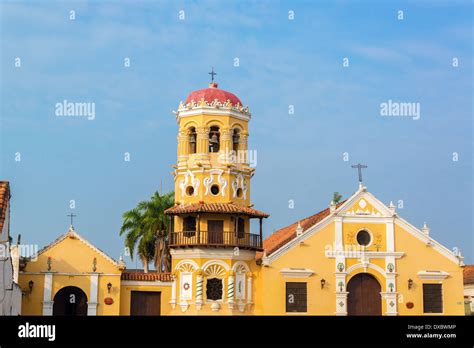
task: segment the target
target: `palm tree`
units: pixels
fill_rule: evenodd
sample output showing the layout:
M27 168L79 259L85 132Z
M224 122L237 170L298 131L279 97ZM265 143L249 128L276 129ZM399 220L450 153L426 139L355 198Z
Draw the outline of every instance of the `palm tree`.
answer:
M161 195L156 191L149 201L143 201L138 204L138 208L144 212L143 221L146 230L151 232L155 235L154 244L154 253L153 258L155 267L158 272L169 272L171 268L171 258L169 250L169 237L168 233L169 229L169 221L163 212L174 205L174 192L171 192Z
M120 235L126 234L125 241L125 245L131 252L132 261L136 246L137 252L144 266L144 272L147 273L149 269L149 264L152 260L158 272L168 272L171 268L171 257L169 251L169 242L168 237L169 223L164 213L164 211L174 205L174 192L170 192L163 195L156 192L149 201L143 201L138 204L137 207L123 214L123 224L120 231Z
M342 198L342 195L338 193L340 192L335 192L334 191L332 200L335 204L339 203Z

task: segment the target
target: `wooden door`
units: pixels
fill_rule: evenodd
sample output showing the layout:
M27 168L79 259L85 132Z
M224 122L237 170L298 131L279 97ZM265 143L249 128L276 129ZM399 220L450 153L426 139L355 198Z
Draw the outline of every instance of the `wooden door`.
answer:
M358 315L377 316L382 314L381 305L382 304L380 292L381 292L381 287L377 280L372 275L364 273L361 273L351 278L347 286L348 296L348 315Z
M208 220L208 244L213 244L222 245L223 243L223 229L224 221L222 220Z
M161 311L161 292L160 292L131 291L131 303L130 316L159 316Z

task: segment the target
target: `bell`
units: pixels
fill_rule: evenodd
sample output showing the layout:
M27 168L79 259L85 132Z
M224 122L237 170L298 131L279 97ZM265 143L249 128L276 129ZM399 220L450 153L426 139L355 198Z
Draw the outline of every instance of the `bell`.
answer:
M196 138L195 134L192 134L190 137L190 143L196 143Z
M211 138L210 142L216 144L218 143L218 138L216 134L214 133Z

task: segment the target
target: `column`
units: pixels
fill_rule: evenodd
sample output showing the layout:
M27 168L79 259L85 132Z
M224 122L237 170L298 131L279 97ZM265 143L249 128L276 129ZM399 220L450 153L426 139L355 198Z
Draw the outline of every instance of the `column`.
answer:
M196 273L196 306L197 310L201 310L203 303L203 272L200 268Z
M247 275L247 303L250 307L253 303L252 300L252 278L253 274L250 272L248 272Z
M234 299L234 289L235 287L234 282L235 276L234 278L234 273L231 269L228 274L228 286L227 291L228 305L230 310L234 309L235 302Z
M346 273L344 272L336 272L336 313L334 313L338 316L346 316L347 314L347 295L349 294L346 290Z
M248 158L247 154L248 148L248 133L241 132L239 148L239 153L237 157L241 162L241 163L248 164Z
M221 145L220 151L224 153L224 157L219 159L224 163L221 164L231 163L231 152L233 148L232 145L232 140L231 131L228 129L221 129L220 142L220 147Z
M186 166L186 162L188 158L189 152L189 138L186 131L185 130L181 130L178 134L177 138L178 144L178 167Z
M172 284L171 295L171 299L169 303L170 303L172 308L174 309L176 305L176 275L174 272L172 275Z
M88 303L88 308L87 315L90 316L96 316L97 314L98 292L98 288L99 274L97 273L93 273L91 274L90 275L90 297Z
M209 151L209 128L205 127L201 127L196 129L196 136L197 140L196 149L196 159L195 163L201 166L210 166Z
M43 307L43 316L52 316L53 312L53 306L54 300L53 302L51 297L52 293L52 287L53 273L51 272L46 272L48 273L44 273L44 286Z

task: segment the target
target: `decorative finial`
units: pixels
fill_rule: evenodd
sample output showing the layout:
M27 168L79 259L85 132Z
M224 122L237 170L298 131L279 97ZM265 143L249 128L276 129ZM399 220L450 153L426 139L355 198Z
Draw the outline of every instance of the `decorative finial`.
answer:
M394 214L396 213L396 207L393 203L393 201L390 201L390 203L388 207L391 213Z
M335 212L336 208L336 203L332 200L330 203L330 213L331 213Z
M430 231L430 229L425 221L424 224L422 228L422 232L426 234L427 235L429 235Z
M296 235L299 236L303 233L303 229L299 221L298 224L298 225L296 229Z

